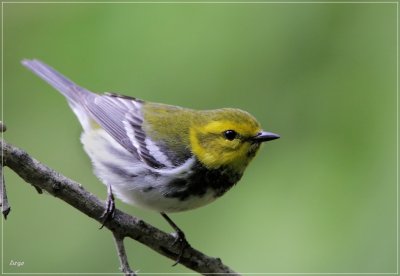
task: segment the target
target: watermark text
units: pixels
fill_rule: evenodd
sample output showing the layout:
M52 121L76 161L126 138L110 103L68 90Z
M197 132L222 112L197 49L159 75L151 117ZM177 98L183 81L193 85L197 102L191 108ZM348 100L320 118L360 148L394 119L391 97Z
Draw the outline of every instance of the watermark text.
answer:
M24 261L18 260L10 260L9 266L13 266L20 267L24 265Z

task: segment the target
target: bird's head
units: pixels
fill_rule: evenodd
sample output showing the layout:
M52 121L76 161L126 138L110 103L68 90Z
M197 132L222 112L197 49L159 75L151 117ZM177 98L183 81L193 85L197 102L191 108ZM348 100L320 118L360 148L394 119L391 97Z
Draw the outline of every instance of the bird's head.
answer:
M221 167L228 167L242 173L248 164L255 155L263 142L269 141L279 138L279 135L272 133L263 131L260 125L254 117L247 112L237 109L226 108L216 110L204 111L190 128L189 132L191 148L193 153L204 166L210 169L217 169Z

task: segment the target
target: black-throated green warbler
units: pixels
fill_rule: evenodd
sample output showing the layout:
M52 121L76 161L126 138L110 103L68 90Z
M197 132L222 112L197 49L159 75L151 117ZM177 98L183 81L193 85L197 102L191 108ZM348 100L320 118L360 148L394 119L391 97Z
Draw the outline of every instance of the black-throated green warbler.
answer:
M181 256L185 247L189 246L182 232L165 213L184 211L206 205L222 195L239 181L245 169L258 150L262 142L280 138L277 134L263 131L255 118L245 111L229 108L201 111L163 104L147 102L131 97L110 93L101 95L95 94L77 85L41 61L35 60L24 60L22 63L64 95L83 127L81 142L92 161L95 173L108 188L109 196L105 218L112 214L114 206L112 193L126 203L160 212L175 230L182 245L178 260Z

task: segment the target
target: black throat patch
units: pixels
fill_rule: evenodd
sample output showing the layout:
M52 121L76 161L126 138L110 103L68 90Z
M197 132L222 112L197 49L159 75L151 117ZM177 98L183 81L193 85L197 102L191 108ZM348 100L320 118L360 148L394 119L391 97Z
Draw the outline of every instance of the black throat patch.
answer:
M215 198L222 196L227 191L235 184L239 181L242 175L226 167L221 167L218 169L211 170L204 167L198 160L192 169L193 173L186 178L176 178L168 184L167 192L164 196L171 198L177 198L182 201L183 201L193 196L201 197L205 195L207 191L212 190Z

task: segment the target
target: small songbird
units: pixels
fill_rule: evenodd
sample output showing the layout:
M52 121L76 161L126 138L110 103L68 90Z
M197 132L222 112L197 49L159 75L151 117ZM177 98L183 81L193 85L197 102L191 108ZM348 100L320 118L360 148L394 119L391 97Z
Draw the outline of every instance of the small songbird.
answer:
M103 223L113 215L114 209L113 193L123 202L159 212L177 232L177 241L182 245L177 259L178 263L185 249L189 245L182 230L168 217L166 213L185 211L203 206L213 201L221 196L240 180L246 167L256 154L262 143L279 138L279 135L262 130L260 125L252 115L239 109L227 108L201 111L169 105L144 101L136 98L112 93L96 94L79 86L46 64L38 60L23 60L22 64L63 94L82 125L83 130L81 141L92 162L95 174L108 188L107 211L103 216Z

